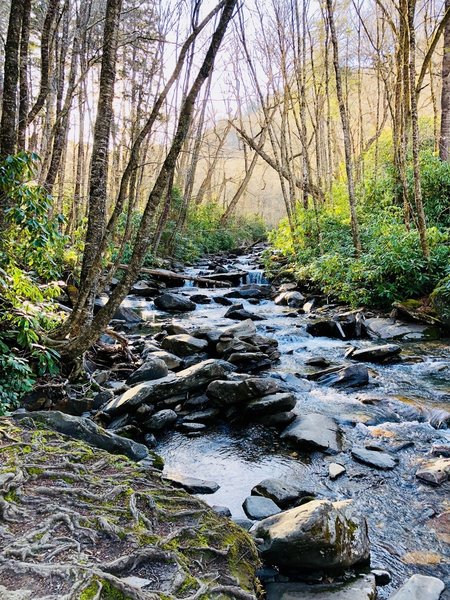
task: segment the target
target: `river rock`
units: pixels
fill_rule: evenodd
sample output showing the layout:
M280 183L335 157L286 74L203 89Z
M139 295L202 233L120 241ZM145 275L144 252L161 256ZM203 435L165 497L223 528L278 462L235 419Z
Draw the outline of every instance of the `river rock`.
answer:
M325 385L344 388L353 387L359 387L367 385L369 382L369 373L367 367L361 364L354 364L334 372L330 372L322 376L318 380L318 382Z
M249 319L253 321L260 321L266 318L248 311L244 308L242 304L236 304L231 306L225 313L224 317L235 320L244 321Z
M304 305L305 298L300 292L296 291L285 291L278 295L275 299L275 304L280 305L286 305L292 308L300 308Z
M281 438L285 440L292 445L301 450L311 451L318 450L332 454L339 452L341 448L339 428L335 420L330 417L317 413L312 413L296 418L281 434Z
M186 357L201 352L206 351L209 343L205 340L199 339L186 334L180 334L176 335L170 335L164 338L160 346L165 350L166 350L181 357Z
M359 577L355 580L343 583L311 585L298 582L280 583L268 583L266 586L266 600L374 600L376 597L376 585L374 575L368 574Z
M246 339L250 338L256 334L256 327L254 323L250 318L244 321L225 328L223 329L221 334L220 339L231 339L229 338Z
M259 299L271 297L271 286L266 284L244 284L238 288L224 295L227 298Z
M190 300L180 295L175 294L171 293L165 293L155 298L154 303L156 308L168 312L186 312L195 310L196 304Z
M152 285L148 282L144 280L140 280L135 283L130 290L130 294L146 298L152 298L156 296L159 292L158 288Z
M165 324L164 326L164 330L168 336L177 335L190 335L190 331L178 323L173 322ZM162 331L157 335L161 335L163 339L164 335Z
M417 340L424 339L428 337L434 337L435 333L430 326L417 323L406 323L388 318L368 318L365 322L366 330L369 335L374 338L379 338L387 340L393 339L406 340Z
M216 348L216 352L221 356L227 359L229 357L233 354L254 354L259 352L259 347L251 344L241 339L235 338L233 337L228 339L223 339L217 343Z
M142 425L145 429L152 431L160 431L168 428L172 426L176 421L178 417L176 412L170 409L165 409L157 412L145 421Z
M180 368L183 364L183 360L179 357L169 352L162 350L158 350L149 354L148 357L157 358L163 361L166 365L169 370L175 370Z
M185 419L191 422L207 423L216 419L219 414L219 410L216 408L207 408L200 411L196 411L189 414Z
M346 471L346 467L338 463L330 463L328 467L328 470L330 479L334 480L345 473Z
M249 372L260 371L271 367L272 363L267 354L260 352L234 352L229 356L228 361L236 367L239 372Z
M416 477L425 482L437 485L439 485L450 479L450 458L439 458L427 462L423 465L420 468L416 473Z
M127 381L127 385L133 385L143 381L148 381L162 378L168 375L168 368L165 362L159 358L150 356L141 367L134 371Z
M251 494L255 496L262 496L272 500L280 507L284 509L290 508L296 505L300 499L309 496L315 496L315 492L308 490L300 489L291 484L285 482L281 480L273 478L269 478L262 481L251 489Z
M271 414L290 411L296 404L296 399L291 393L277 393L264 396L260 398L250 401L245 408L245 413L247 417L251 417Z
M197 304L210 304L212 301L210 297L204 294L192 294L190 297L191 301L195 302Z
M399 590L390 596L389 600L439 600L441 593L445 590L445 585L443 581L437 578L418 574L415 574L407 580Z
M272 394L280 391L278 383L274 380L270 378L249 378L242 381L215 380L207 387L207 395L212 399L213 403L219 406L226 406L245 403L253 399Z
M356 349L350 352L347 356L354 360L376 362L386 362L401 354L401 347L394 344L384 344L386 345L375 346L367 348Z
M100 427L88 418L71 416L57 411L37 411L29 413L27 412L19 413L14 413L14 419L21 421L24 419L30 419L39 423L42 423L58 432L79 440L112 453L122 454L136 461L147 459L149 455L147 447L134 441L117 435Z
M215 296L216 297L213 297L214 302L215 302L220 305L225 306L231 306L233 305L233 301L230 299L224 296Z
M332 503L326 500L315 500L263 520L251 529L252 536L263 540L258 549L264 560L279 567L284 572L298 572L316 570L334 571L348 568L354 565L368 562L370 553L366 521L354 508L351 500Z
M291 411L285 412L280 412L272 414L261 415L253 418L254 422L264 425L268 427L273 427L278 429L282 429L288 426L295 419L297 415Z
M147 401L151 403L158 402L167 398L202 388L217 379L223 379L235 369L231 364L221 360L213 359L209 359L181 371L176 374L169 374L164 378L157 380L143 383L132 387L119 397L112 400L105 406L104 411L112 415L120 414L131 409L135 409Z
M310 335L320 337L326 337L342 339L349 339L361 337L363 330L361 323L356 317L354 313L347 316L338 315L331 319L323 319L314 321L306 325L306 330Z
M181 488L192 494L213 494L220 488L219 484L213 481L204 480L193 477L189 477L181 475L173 475L169 476L164 476L163 479L175 487Z
M352 456L357 461L376 468L384 470L391 470L397 465L398 459L386 452L366 449L366 448L354 446L351 451Z
M247 517L254 520L261 520L281 512L280 507L271 499L261 496L248 496L245 500L242 506Z

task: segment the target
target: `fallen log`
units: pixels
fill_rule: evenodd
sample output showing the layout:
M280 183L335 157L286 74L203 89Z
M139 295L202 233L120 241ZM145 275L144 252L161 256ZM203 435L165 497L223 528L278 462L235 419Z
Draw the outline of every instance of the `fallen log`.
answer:
M210 286L225 287L230 287L230 283L226 281L220 281L210 278L183 274L164 269L154 269L143 267L140 270L141 273L163 278L182 281L186 280L210 285ZM120 264L118 269L126 270L128 269L128 265Z

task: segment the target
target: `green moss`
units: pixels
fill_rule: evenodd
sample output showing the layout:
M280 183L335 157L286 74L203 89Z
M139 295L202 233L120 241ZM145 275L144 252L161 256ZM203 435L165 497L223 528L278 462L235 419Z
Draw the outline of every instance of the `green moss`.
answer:
M80 596L80 600L92 600L96 596L98 589L98 585L95 581L86 588L81 592Z
M16 504L19 500L17 493L15 490L11 490L5 494L4 497L5 501L10 502L16 502Z

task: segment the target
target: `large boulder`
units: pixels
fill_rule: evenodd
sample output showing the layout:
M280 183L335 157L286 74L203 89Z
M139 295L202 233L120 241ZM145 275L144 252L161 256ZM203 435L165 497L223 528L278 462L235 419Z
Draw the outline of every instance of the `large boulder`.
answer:
M164 311L169 312L186 312L195 310L196 304L189 299L177 294L169 293L165 293L155 298L154 303L157 308Z
M271 499L261 496L249 496L244 500L243 507L244 511L248 518L255 520L262 520L273 515L280 513L281 511L280 507Z
M325 500L315 500L263 520L252 528L251 532L254 537L261 540L259 550L265 561L275 565L285 572L296 573L312 570L335 571L343 570L358 564L367 563L370 555L368 534L366 521L354 508L351 500L332 502Z
M131 409L136 409L142 404L147 402L152 403L158 402L167 398L205 387L217 378L222 380L230 374L234 369L231 364L221 360L209 359L181 371L176 374L171 374L161 379L140 384L131 388L119 397L112 400L104 407L104 411L112 415L120 414L128 411Z
M408 341L424 339L431 337L436 337L437 333L436 330L428 325L417 323L407 323L389 318L374 317L366 319L365 323L367 334L371 337L386 340L403 340Z
M159 379L168 375L169 371L166 362L155 356L150 355L141 367L134 371L127 381L127 385L134 385L141 382Z
M170 335L164 338L160 346L165 350L181 357L189 356L197 353L206 351L208 347L208 341L185 334L179 334L177 335Z
M274 379L268 378L249 378L241 381L215 380L207 387L207 394L216 406L226 406L246 403L250 400L279 392L280 390L278 383Z
M330 417L317 413L311 413L304 416L298 417L281 433L281 438L300 450L309 451L319 450L331 454L335 454L341 450L340 432L337 423Z
M87 443L88 444L116 454L122 454L134 460L142 460L148 458L149 454L147 447L141 444L115 434L102 428L88 418L71 416L57 411L36 411L31 413L23 412L18 412L14 414L14 418L19 421L26 419L31 419L36 422L40 423L58 432Z

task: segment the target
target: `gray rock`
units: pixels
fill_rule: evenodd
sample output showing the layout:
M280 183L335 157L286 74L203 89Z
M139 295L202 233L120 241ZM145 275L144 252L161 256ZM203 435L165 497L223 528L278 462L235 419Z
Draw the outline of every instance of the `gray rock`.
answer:
M127 385L134 385L141 382L159 379L168 375L168 368L165 362L159 358L151 356L149 356L142 366L137 369L127 380Z
M297 416L293 411L289 411L287 412L282 412L273 414L263 415L253 418L254 422L264 425L268 427L274 427L280 429L287 427Z
M233 325L222 330L221 338L224 337L242 339L250 338L256 334L256 327L254 323L250 318L240 323Z
M186 420L193 423L197 422L202 423L207 423L216 419L219 414L219 410L216 408L206 408L206 409L190 413L185 419Z
M326 500L315 500L263 520L250 529L253 536L262 540L258 550L265 561L279 567L282 571L295 573L318 569L328 571L334 571L347 568L360 563L367 563L370 555L366 521L354 508L351 500L332 503Z
M204 294L192 294L190 297L191 300L197 304L209 304L212 302L211 298Z
M280 391L279 385L274 379L268 378L251 378L241 381L214 380L207 388L207 394L217 406L227 406L237 404L242 404L256 398L275 393Z
M36 597L34 590L19 589L11 590L0 584L0 600L34 600Z
M397 356L401 353L401 347L394 344L384 344L386 345L375 346L353 350L349 355L353 360L376 362L385 362Z
M169 476L164 476L163 479L175 487L181 488L192 494L213 494L221 487L216 482L194 478L195 477L186 477L182 475L173 475Z
M235 369L228 363L221 360L210 359L181 371L176 374L170 374L164 378L157 380L140 384L131 388L118 398L115 398L108 403L104 409L108 413L113 415L122 413L133 408L136 408L147 401L152 402L157 402L176 395L202 388L217 379L223 379Z
M328 468L329 474L330 479L334 480L346 472L346 468L342 465L338 463L330 463Z
M211 507L213 511L220 515L224 517L231 518L232 514L229 508L225 506L215 505Z
M395 468L399 460L387 452L377 451L355 446L351 451L353 458L360 462L373 467L384 470L389 470Z
M246 531L248 531L253 527L254 523L254 522L248 519L242 518L237 518L233 520L237 525Z
M158 288L151 285L146 281L142 280L135 283L130 290L130 294L135 295L146 298L152 297L156 296L159 292Z
M416 473L416 477L425 482L437 485L439 485L450 479L450 458L440 458L429 461L420 467L420 468Z
M138 461L147 458L149 454L147 447L141 444L115 434L102 428L86 417L78 417L67 415L58 411L36 411L31 413L15 413L14 418L18 420L29 419L33 421L44 425L58 432L73 438L84 441L88 444L116 454L122 454L134 460Z
M374 338L379 338L387 340L391 339L412 340L417 340L424 339L428 337L432 337L436 334L430 326L417 323L407 323L401 322L388 318L368 318L365 322L367 333Z
M243 508L245 513L250 519L257 520L261 520L281 512L280 508L272 499L261 496L248 496L243 503Z
M153 448L156 446L157 442L156 438L155 437L152 433L147 433L144 435L144 439L145 445L149 448Z
M199 339L186 334L179 334L177 335L172 335L165 337L160 346L165 350L166 350L181 357L185 357L197 353L205 351L208 346L208 342L205 340Z
M367 367L361 364L355 364L334 372L329 373L319 378L318 381L320 384L343 388L352 387L358 387L366 385L369 383L369 375Z
M251 417L264 415L289 411L295 407L296 403L295 397L289 393L278 393L269 395L250 401L245 408L245 413L247 417Z
M206 429L206 425L202 423L196 422L183 421L177 428L181 431L183 431L187 433L198 433L203 431Z
M292 308L300 308L304 305L305 298L300 292L296 291L284 291L275 298L275 304L280 305L286 305Z
M327 416L316 413L312 413L296 418L281 434L281 438L297 448L305 451L318 450L332 454L340 451L341 447L339 427L333 419Z
M155 298L154 303L157 308L164 311L169 312L186 312L195 310L196 304L190 300L182 296L171 293L165 293Z
M406 582L398 591L391 595L389 600L439 600L441 593L445 590L445 585L443 581L437 578L418 574L416 574L406 581Z
M324 357L320 356L316 356L318 357L312 357L308 359L305 360L305 364L309 366L313 366L322 368L326 368L330 366L330 364L329 360Z
M224 317L235 320L244 321L249 319L253 321L260 321L266 319L259 315L250 312L245 309L242 304L236 304L231 306L225 313Z
M252 372L270 368L272 363L267 354L260 352L250 352L248 353L242 352L232 353L228 359L231 364L235 365L238 371Z
M272 500L280 507L284 509L290 508L296 505L301 498L308 496L315 496L313 491L301 489L295 486L274 478L270 478L262 481L251 489L251 494L257 496L263 496Z
M172 322L167 324L163 327L168 336L169 335L179 335L181 334L190 335L190 331L178 323Z
M168 428L173 425L176 421L178 417L176 412L170 409L165 409L157 412L145 421L142 425L145 429L152 431L160 431Z
M372 574L366 574L353 581L343 583L324 585L310 585L295 582L291 583L268 583L266 586L267 600L374 600L376 597L376 588L375 579Z
M175 370L181 367L183 363L182 359L174 354L163 350L158 350L151 353L148 357L153 357L163 360L169 370Z

